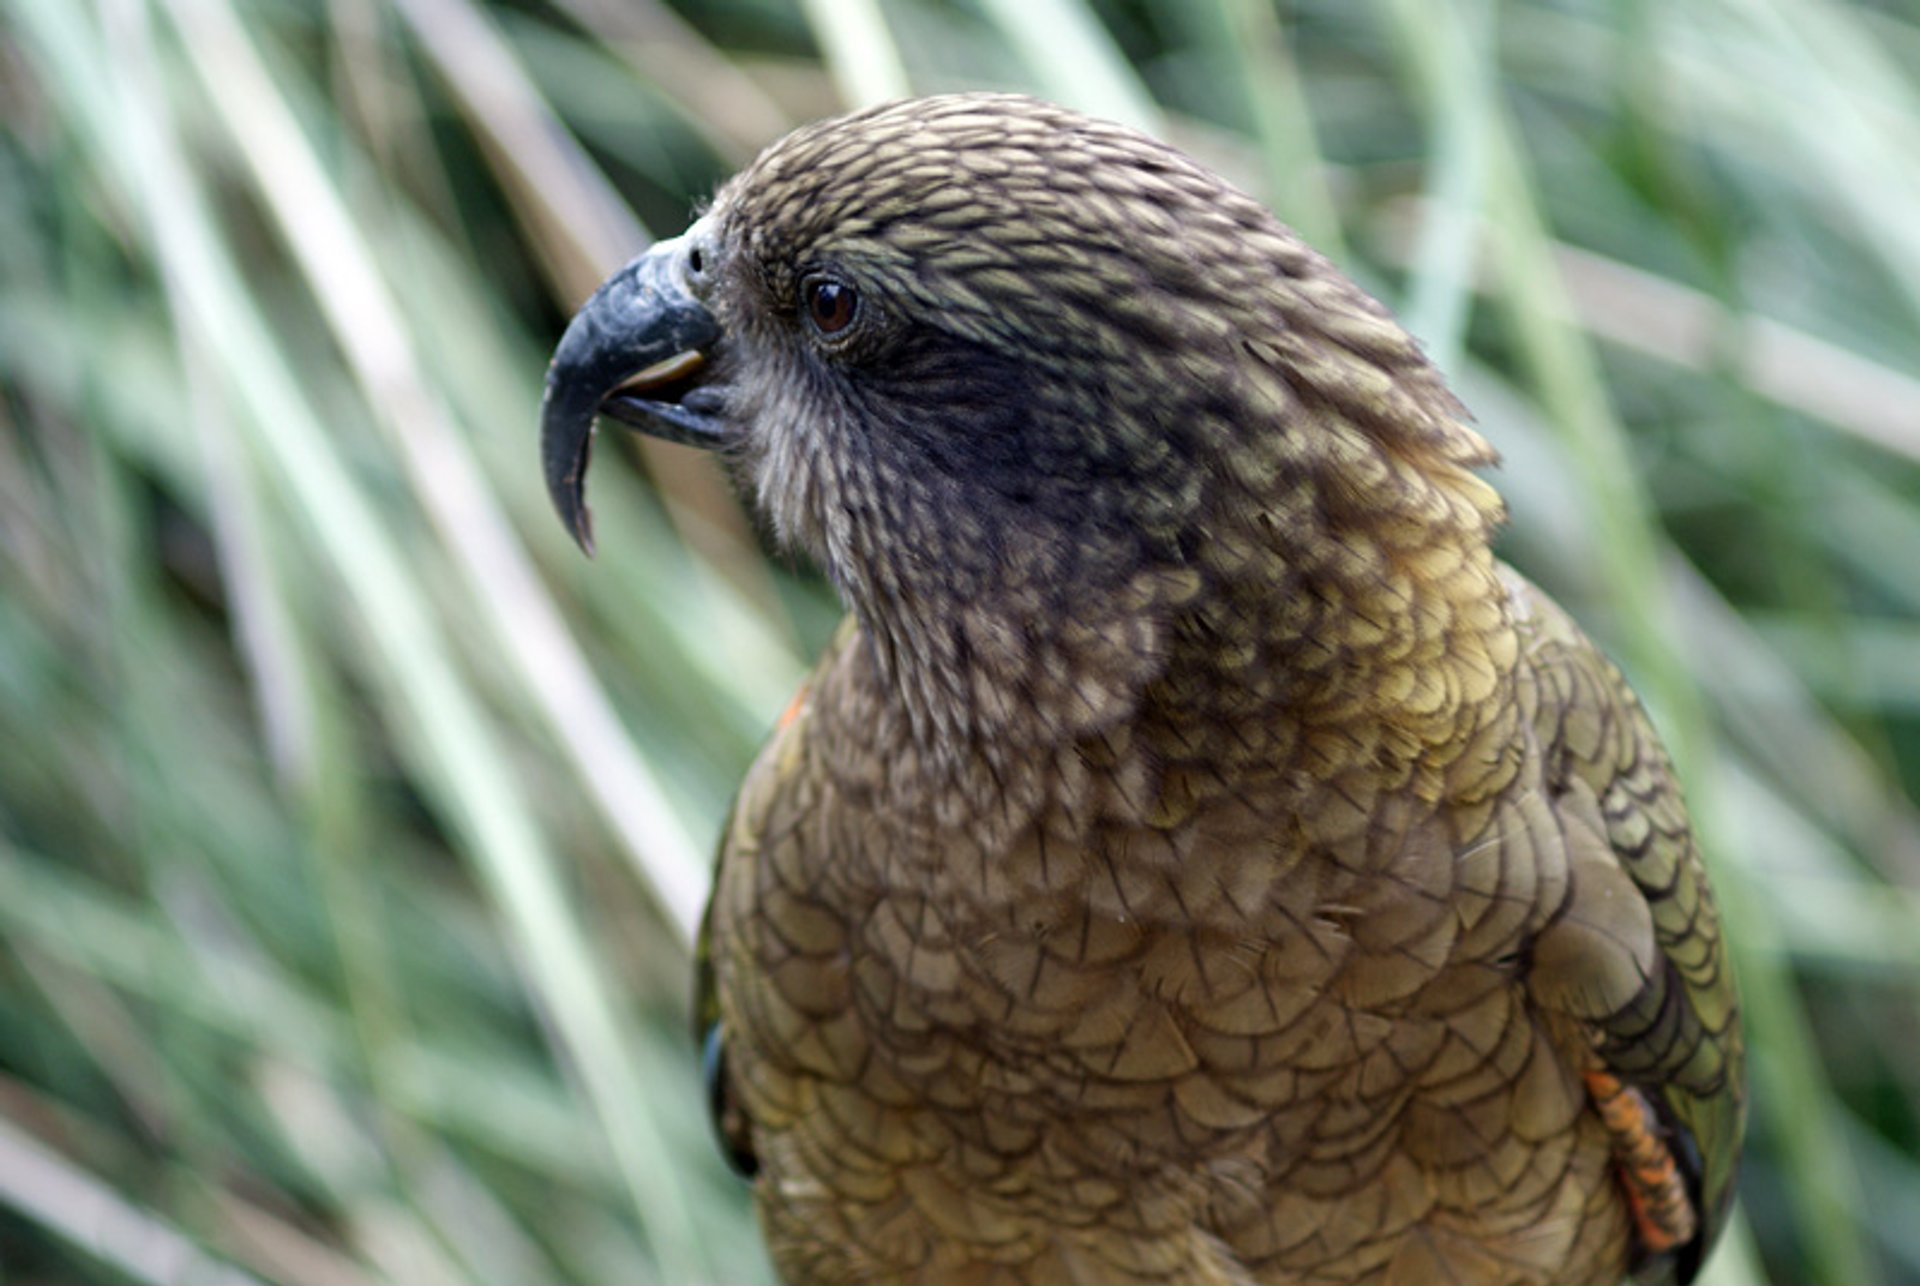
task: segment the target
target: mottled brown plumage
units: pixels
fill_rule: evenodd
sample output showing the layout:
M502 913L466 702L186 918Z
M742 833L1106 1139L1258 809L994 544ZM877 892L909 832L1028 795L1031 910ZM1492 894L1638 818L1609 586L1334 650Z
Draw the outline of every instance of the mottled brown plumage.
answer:
M1386 312L1252 201L1178 153L1126 130L1019 97L957 96L894 105L798 131L726 186L688 235L639 259L586 308L556 355L545 424L549 481L577 532L587 426L597 408L659 434L722 447L781 540L818 558L852 610L800 703L750 771L724 839L706 950L721 1124L750 1167L773 1259L790 1283L1564 1283L1689 1276L1724 1215L1741 1127L1741 1041L1713 904L1666 757L1622 679L1558 609L1488 552L1500 502L1471 470L1493 461L1438 374ZM654 364L684 348L706 357L696 377Z

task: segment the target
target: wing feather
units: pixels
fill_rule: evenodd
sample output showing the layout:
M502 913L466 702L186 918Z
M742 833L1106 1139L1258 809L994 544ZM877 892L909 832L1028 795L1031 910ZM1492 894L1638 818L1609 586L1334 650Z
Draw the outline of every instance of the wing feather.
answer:
M1571 881L1566 905L1534 942L1528 986L1542 1005L1575 1018L1590 1038L1599 1066L1644 1096L1666 1134L1698 1208L1700 1233L1652 1270L1688 1281L1726 1219L1744 1120L1744 1057L1737 998L1711 890L1675 775L1647 715L1619 672L1544 593L1509 572L1514 613L1523 641L1520 695L1546 758L1548 785L1568 832Z

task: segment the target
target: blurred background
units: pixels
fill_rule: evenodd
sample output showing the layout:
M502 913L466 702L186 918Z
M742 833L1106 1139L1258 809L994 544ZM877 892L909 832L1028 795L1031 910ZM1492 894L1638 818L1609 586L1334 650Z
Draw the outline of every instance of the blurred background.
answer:
M593 483L601 556L581 559L547 509L534 453L537 395L549 347L590 288L791 125L865 101L961 87L1016 87L1148 127L1253 190L1395 308L1447 369L1506 458L1507 554L1569 606L1628 668L1681 760L1737 952L1752 1037L1753 1120L1740 1223L1711 1272L1716 1284L1920 1282L1920 299L1920 6L1795 0L680 0L0 0L0 1279L25 1283L753 1283L767 1280L743 1189L716 1160L685 1028L689 935L729 792L838 614L813 574L772 559L708 458L609 436Z

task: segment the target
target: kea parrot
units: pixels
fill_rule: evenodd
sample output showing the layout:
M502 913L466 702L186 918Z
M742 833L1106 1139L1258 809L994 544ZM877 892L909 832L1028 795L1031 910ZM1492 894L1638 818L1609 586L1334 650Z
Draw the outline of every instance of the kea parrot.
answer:
M1261 206L1192 159L1140 133L1023 96L964 94L896 102L797 130L728 182L682 236L656 244L608 280L569 324L548 371L540 444L551 497L576 539L591 547L583 485L595 416L720 453L778 544L816 559L849 609L846 621L745 778L726 829L698 958L697 1020L721 1141L752 1185L772 1264L790 1284L1618 1283L1690 1280L1727 1216L1744 1114L1742 1031L1715 905L1668 756L1623 678L1555 603L1489 552L1503 504L1475 470L1496 460L1435 368L1386 311Z

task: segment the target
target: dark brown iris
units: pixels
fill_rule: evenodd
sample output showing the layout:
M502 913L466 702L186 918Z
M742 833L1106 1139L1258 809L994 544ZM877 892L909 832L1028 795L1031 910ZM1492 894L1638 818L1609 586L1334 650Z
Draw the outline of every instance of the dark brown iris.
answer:
M851 286L829 277L812 277L803 285L803 292L806 308L812 324L822 335L831 336L839 334L852 325L859 308L858 292Z

